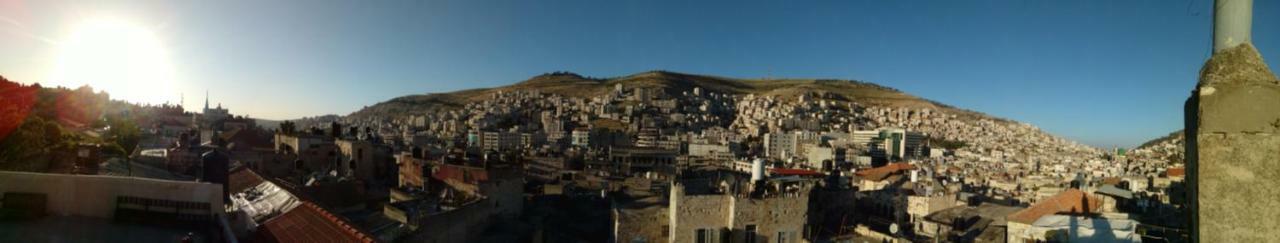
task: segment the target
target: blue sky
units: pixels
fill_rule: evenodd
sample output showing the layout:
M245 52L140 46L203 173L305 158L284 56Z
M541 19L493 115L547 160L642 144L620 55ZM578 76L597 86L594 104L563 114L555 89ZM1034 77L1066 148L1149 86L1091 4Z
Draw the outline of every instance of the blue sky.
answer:
M590 76L610 77L657 69L743 78L778 77L854 79L878 83L944 103L1034 124L1052 133L1096 146L1131 146L1181 128L1181 105L1196 81L1197 72L1210 51L1211 1L813 1L809 2L699 1L381 1L376 3L352 1L0 1L0 75L26 83L45 81L62 39L80 20L102 15L120 17L151 30L164 46L175 73L173 92L184 94L187 109L200 107L205 90L234 113L276 119L326 114L342 114L401 95L506 85L545 72L567 70ZM1280 1L1255 1L1253 40L1266 57L1280 59Z

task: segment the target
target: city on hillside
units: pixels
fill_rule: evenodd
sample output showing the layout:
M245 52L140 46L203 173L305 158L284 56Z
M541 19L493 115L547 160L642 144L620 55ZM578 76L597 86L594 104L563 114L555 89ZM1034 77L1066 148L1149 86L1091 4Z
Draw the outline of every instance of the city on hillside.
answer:
M579 55L571 47L546 42L567 40L510 28L566 24L557 20L476 20L474 8L493 9L492 14L518 14L488 3L360 3L361 8L300 7L308 2L146 4L128 1L98 6L57 2L1 2L0 17L21 45L49 45L61 48L50 76L34 75L17 68L0 70L0 145L0 242L689 242L693 243L896 242L1272 242L1280 240L1278 202L1280 123L1280 82L1261 57L1280 50L1275 38L1276 3L1246 0L1216 0L1174 4L1170 9L1196 23L1200 55L1188 60L1186 84L1169 83L1177 89L1162 109L1178 118L1139 130L1155 132L1138 140L1111 143L1079 142L1077 131L1093 128L1093 119L1122 124L1131 110L1116 113L1048 116L1075 118L1044 123L1043 111L1013 112L1005 109L1096 110L1093 94L1070 94L1061 107L1029 107L1059 96L977 102L1009 92L993 90L932 98L941 92L920 84L844 78L795 78L727 71L671 60L612 60L642 72L609 72L583 60L539 60L569 67L573 72L550 68L519 76L474 76L524 61L474 60L452 52L491 53L474 46L507 44L487 37L522 39L564 55ZM209 45L208 41L187 39L188 32L236 30L200 17L238 16L244 21L284 21L245 26L248 33L282 24L299 30L275 37L289 45L269 44L253 37L227 39L225 45L271 45L278 54L243 54L254 67L186 56L188 49L150 49L155 43ZM175 27L93 22L66 38L46 37L49 18L36 16L68 9L117 9L146 13L172 11L193 16L164 15ZM403 78L404 73L506 78L499 82L411 83L401 86L347 79L350 71L370 80ZM231 73L278 68L280 73L255 73L259 81L168 82L184 76L170 65L186 65L183 72L204 72L196 65ZM652 26L628 22L614 33L622 39L691 31L648 29L696 24L676 9L674 14ZM384 58L382 64L400 62L451 67L370 66L316 67L343 55ZM696 59L707 54L685 48L748 45L748 39L677 47ZM620 8L642 14L657 13L643 6L559 6L564 11ZM405 49L397 39L448 42L465 50L423 46ZM300 68L345 81L290 81ZM578 20L574 29L616 24L622 20ZM1058 3L1022 3L1054 16ZM457 63L400 59L409 55L450 58ZM273 10L287 6L323 13L323 17ZM418 36L448 28L464 37ZM1027 6L992 7L1002 18ZM632 43L583 34L582 41ZM315 29L348 31L341 37L309 32ZM767 22L757 23L767 33L795 33L775 29ZM389 96L343 98L376 90ZM541 7L519 16L546 17ZM893 2L858 7L893 9ZM396 8L420 9L423 13L404 15ZM806 8L806 12L827 17L827 10ZM1138 94L1113 99L1157 99ZM1051 89L1058 86L1018 86L1029 89ZM946 22L922 16L913 21ZM0 50L19 48L0 41ZM283 19L260 19L268 12ZM649 48L606 45L612 49ZM351 19L311 23L333 17Z

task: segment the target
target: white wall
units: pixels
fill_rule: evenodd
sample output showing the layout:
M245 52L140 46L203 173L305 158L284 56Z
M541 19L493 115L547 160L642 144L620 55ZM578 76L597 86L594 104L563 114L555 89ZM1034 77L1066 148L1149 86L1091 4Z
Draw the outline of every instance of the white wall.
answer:
M47 208L50 214L68 216L84 216L111 219L114 215L118 195L154 199L210 203L212 215L223 214L222 185L216 184L109 176L53 174L18 172L0 172L0 193L11 192L42 193L48 196Z

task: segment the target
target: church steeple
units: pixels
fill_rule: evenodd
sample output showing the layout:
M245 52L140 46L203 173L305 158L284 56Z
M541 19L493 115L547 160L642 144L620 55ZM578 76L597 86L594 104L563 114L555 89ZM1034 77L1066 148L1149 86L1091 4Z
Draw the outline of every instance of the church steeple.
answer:
M204 110L209 110L209 93L207 89L206 92L206 99L204 105Z

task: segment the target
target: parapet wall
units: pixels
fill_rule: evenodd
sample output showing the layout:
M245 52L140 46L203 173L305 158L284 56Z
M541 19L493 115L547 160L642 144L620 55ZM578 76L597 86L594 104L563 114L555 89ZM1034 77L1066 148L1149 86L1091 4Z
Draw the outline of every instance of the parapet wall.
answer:
M19 172L0 172L0 194L9 192L42 193L48 196L47 209L50 214L68 216L83 216L109 219L114 217L116 207L117 197L126 196L153 199L210 203L210 215L224 214L222 186L217 184L126 177L85 175L50 174Z

